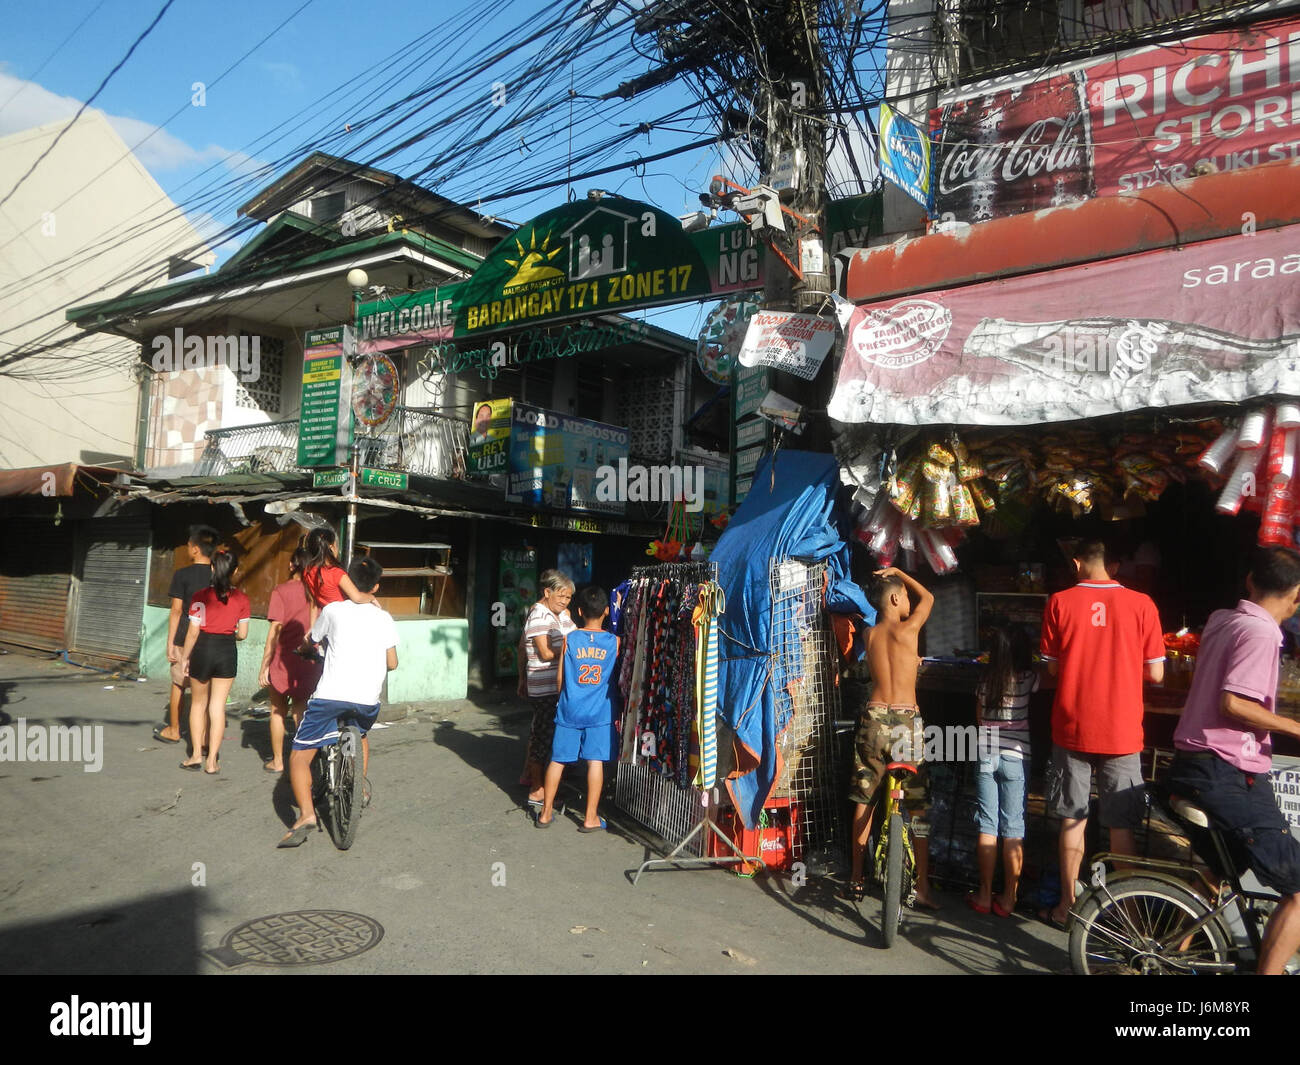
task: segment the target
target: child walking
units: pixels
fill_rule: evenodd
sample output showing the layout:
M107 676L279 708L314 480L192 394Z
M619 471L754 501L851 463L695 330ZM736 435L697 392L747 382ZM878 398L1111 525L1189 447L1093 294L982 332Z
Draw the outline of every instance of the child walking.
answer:
M1029 699L1039 685L1028 636L1018 625L1010 629L996 628L991 631L989 663L976 692L977 722L984 736L991 729L992 742L980 750L977 779L978 821L977 857L980 880L979 891L966 897L969 907L977 913L1010 917L1014 909L1023 862L1024 818L1027 782L1025 770L1030 758ZM992 893L999 835L1003 840L1003 893L995 898Z
M602 628L608 612L608 595L603 588L588 585L575 598L582 625L565 637L559 656L558 672L559 694L550 762L545 773L543 805L536 818L537 828L549 828L554 819L554 801L565 766L584 758L588 762L586 811L581 833L604 831L606 823L597 813L603 782L603 763L614 758L614 699L615 667L619 646L618 637Z
M275 587L271 593L267 616L269 624L258 683L268 691L271 705L270 730L272 760L263 766L266 771L283 773L283 750L288 716L291 712L296 725L320 678L322 664L310 661L294 653L304 643L310 630L310 602L301 577L307 555L304 547L299 546L292 555L288 580Z
M192 746L191 759L180 764L182 769L197 772L201 767L209 776L218 773L220 748L225 732L225 706L238 666L237 642L247 638L251 608L248 597L233 586L233 575L236 568L235 558L229 550L219 549L211 556L212 585L196 592L191 601L188 630L182 653L182 662L189 677L191 690L190 733ZM206 745L207 751L206 765L201 756Z

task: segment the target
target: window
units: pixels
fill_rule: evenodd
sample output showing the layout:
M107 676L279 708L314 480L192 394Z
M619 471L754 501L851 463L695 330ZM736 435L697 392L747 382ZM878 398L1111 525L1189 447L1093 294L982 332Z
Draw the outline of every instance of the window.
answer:
M245 345L253 351L253 340L257 341L256 349L258 356L254 366L255 372L252 380L244 381L236 374L236 406L241 409L258 410L267 414L280 414L282 409L281 397L283 372L284 341L278 338L264 335L254 337L249 334L240 333L241 347Z

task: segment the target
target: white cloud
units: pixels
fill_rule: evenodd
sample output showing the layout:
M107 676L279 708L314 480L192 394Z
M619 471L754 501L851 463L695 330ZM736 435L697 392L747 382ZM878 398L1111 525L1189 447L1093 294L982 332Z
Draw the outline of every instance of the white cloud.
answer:
M261 68L270 75L282 87L291 91L298 92L302 91L303 87L300 70L295 63L265 61L260 63Z
M219 161L238 176L245 176L265 165L242 152L230 150L214 144L198 149L163 130L156 130L154 124L139 119L105 113L106 118L147 169L160 172ZM68 118L76 113L81 104L77 98L57 94L36 83L17 78L0 68L0 136L22 131L51 122Z

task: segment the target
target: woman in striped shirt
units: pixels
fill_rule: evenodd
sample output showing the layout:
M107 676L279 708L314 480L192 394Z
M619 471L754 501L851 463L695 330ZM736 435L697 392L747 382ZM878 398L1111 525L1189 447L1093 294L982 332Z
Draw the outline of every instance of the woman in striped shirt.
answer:
M573 581L558 570L548 569L540 575L541 598L528 613L522 637L523 653L520 657L519 694L528 698L534 708L525 771L530 787L528 802L531 807L540 808L544 797L543 781L545 768L550 762L558 693L558 658L565 636L577 628L569 616L568 606L575 588Z
M1027 635L1022 627L1007 628L991 629L989 663L977 690L977 725L991 741L980 749L977 783L979 834L977 848L980 882L979 891L967 897L968 905L979 913L1009 917L1013 911L1023 862L1024 818L1027 781L1026 772L1030 754L1029 699L1039 684ZM1004 884L1003 893L994 899L992 892L999 834L1004 840L1003 862Z

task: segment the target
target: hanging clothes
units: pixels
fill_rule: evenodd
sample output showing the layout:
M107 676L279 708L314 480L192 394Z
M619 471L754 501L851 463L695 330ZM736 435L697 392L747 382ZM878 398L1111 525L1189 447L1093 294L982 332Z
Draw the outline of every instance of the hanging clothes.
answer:
M697 667L697 633L695 617L699 605L702 583L710 583L714 570L711 565L678 563L637 569L624 593L620 623L624 633L624 655L619 667L618 682L624 705L619 760L642 765L686 788L699 776L699 675Z

